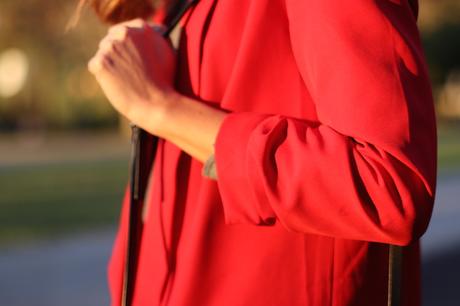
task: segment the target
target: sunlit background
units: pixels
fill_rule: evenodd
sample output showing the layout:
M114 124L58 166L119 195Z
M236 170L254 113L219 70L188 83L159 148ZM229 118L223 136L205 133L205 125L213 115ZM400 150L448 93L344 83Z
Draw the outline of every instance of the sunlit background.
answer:
M88 10L84 12L81 21L74 30L66 32L65 27L76 5L76 0L47 1L43 0L0 0L0 305L16 306L107 305L109 301L106 283L106 266L114 234L121 199L128 175L129 141L126 122L122 121L106 101L86 66L105 30ZM421 0L419 24L432 79L439 125L439 180L436 206L430 227L422 242L423 250L423 294L425 306L460 305L457 292L460 287L460 210L458 203L460 196L460 0Z

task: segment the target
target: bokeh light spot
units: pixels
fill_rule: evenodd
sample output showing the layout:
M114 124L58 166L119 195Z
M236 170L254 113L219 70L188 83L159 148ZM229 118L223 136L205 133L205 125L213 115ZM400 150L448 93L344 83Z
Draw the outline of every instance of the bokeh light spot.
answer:
M22 50L13 48L3 51L0 55L0 96L6 98L12 97L18 93L24 86L26 82L29 69L29 63L28 59L26 55Z

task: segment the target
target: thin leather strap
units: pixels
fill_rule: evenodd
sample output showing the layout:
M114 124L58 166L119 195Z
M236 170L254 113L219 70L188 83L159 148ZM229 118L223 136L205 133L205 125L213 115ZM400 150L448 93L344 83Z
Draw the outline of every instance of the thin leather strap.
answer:
M131 157L130 192L129 217L128 233L125 266L123 277L123 284L121 302L121 306L131 306L132 302L135 285L135 278L137 266L137 259L139 247L139 239L142 228L142 219L143 201L148 173L153 165L158 139L135 125L132 125L132 148ZM163 36L168 37L171 32L189 9L199 1L197 0L186 1L183 5L177 6L172 13L173 15L167 23ZM147 150L151 150L149 155L151 160L146 160L142 153Z
M402 255L403 247L394 245L389 245L389 250L388 273L388 291L387 306L401 306L401 289Z

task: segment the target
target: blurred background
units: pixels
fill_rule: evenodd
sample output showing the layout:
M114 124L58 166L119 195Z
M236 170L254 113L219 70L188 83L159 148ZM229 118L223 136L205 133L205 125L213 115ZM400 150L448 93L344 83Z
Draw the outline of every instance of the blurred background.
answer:
M128 176L129 139L126 122L120 119L103 96L92 76L87 72L86 64L95 51L99 40L106 30L87 9L83 14L81 21L74 30L66 32L65 27L76 5L76 0L54 1L32 0L25 1L0 0L0 304L12 306L27 305L107 305L109 301L106 283L106 266L113 239L122 196ZM423 260L423 298L425 306L460 305L460 299L456 294L460 286L460 210L457 199L460 199L460 0L420 0L421 7L419 23L433 85L439 126L439 181L435 209L429 230L422 240Z

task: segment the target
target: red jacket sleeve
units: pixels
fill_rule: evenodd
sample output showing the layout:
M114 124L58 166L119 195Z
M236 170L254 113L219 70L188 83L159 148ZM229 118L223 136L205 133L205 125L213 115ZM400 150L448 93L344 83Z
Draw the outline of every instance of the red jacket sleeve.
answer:
M407 1L377 1L285 0L292 48L301 75L315 103L319 123L275 115L263 115L252 113L232 113L225 119L217 137L215 153L219 187L227 223L269 224L277 220L290 230L349 239L383 242L404 245L421 236L426 229L431 215L434 196L436 175L436 129L431 91L415 19Z

